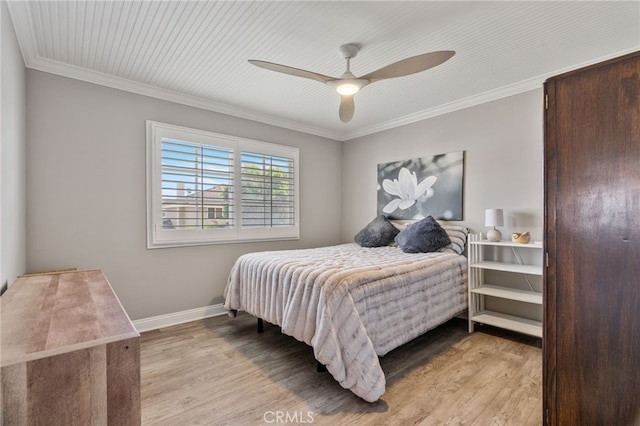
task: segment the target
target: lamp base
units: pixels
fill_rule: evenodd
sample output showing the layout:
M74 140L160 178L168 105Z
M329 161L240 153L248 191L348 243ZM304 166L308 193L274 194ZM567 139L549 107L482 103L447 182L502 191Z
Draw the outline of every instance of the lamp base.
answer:
M502 235L500 231L494 228L487 232L487 240L493 242L497 242L501 240L502 239Z

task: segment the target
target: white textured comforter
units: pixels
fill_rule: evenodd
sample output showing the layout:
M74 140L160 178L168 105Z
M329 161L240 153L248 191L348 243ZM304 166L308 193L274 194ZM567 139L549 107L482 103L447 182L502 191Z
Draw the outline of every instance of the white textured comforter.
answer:
M385 379L378 357L426 332L456 315L467 307L466 277L467 273L466 257L452 253L426 253L408 254L395 247L363 248L354 243L314 249L263 252L247 254L239 258L232 269L225 292L225 308L230 311L243 310L270 323L279 325L284 333L312 346L317 361L324 365L340 384L365 400L372 402L378 400L385 390Z

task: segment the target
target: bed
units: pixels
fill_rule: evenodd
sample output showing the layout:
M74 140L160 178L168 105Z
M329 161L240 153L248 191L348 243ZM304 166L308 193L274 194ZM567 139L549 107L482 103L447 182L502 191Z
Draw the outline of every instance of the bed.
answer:
M225 307L233 317L239 309L282 328L282 332L312 346L317 362L324 366L340 385L370 403L378 400L385 390L385 377L378 359L393 349L419 336L456 316L467 308L467 261L463 254L468 229L460 226L443 226L451 243L434 252L406 253L399 246L364 247L355 243L309 249L259 252L242 255L233 266L225 292Z

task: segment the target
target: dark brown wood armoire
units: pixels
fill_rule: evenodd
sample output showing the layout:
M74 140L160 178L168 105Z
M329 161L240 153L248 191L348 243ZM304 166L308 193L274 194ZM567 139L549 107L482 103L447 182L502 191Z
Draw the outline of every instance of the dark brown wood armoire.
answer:
M544 423L551 425L640 425L640 51L628 55L551 78L545 83L545 183L545 248L548 259L544 275L544 333L543 346L544 366L543 377Z

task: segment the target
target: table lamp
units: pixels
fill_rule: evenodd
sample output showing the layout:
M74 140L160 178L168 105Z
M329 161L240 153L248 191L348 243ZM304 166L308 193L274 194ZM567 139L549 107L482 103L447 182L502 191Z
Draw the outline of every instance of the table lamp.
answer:
M487 232L487 240L494 242L500 241L502 239L502 235L500 231L495 226L503 226L504 222L502 209L486 209L485 214L485 226L493 228Z

